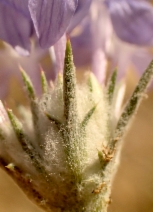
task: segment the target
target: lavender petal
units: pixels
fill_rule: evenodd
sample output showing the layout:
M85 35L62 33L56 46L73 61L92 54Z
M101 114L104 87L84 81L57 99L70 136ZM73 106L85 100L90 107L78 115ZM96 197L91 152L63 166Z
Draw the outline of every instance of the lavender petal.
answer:
M18 51L22 54L24 55L28 55L30 50L30 44L29 37L31 36L32 30L32 23L30 20L30 14L28 14L28 7L26 7L27 1L28 0L23 0L26 2L24 3L23 4L21 0L12 1L8 0L0 0L0 39L4 40L5 41L11 45Z
M152 5L148 2L143 0L140 1L136 0L104 0L111 18L112 24L114 28L116 35L122 40L126 42L138 45L152 45L153 43L153 9Z
M78 1L79 0L29 0L29 8L34 25L36 32L40 42L40 44L43 48L47 48L51 46L57 42L62 36L66 30L75 11L77 7Z

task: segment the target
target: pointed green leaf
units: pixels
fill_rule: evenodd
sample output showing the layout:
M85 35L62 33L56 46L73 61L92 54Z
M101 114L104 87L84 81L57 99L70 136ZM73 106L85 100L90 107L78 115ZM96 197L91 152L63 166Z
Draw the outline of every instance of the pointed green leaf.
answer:
M85 116L82 122L81 123L81 128L85 128L87 125L90 119L95 111L95 110L97 106L98 105L96 105L92 107Z
M20 68L20 69L23 81L25 85L30 99L33 100L35 99L35 93L33 85L29 77L21 67Z
M152 61L146 70L143 74L138 83L138 84L135 89L123 112L122 113L118 122L116 128L114 135L114 137L111 142L111 149L112 147L113 149L117 142L118 141L122 138L125 132L126 128L129 124L131 120L131 119L136 111L138 107L144 96L144 93L146 89L150 83L153 77L153 61Z
M62 84L63 86L63 77L61 73L59 72L57 75L57 77L55 83L56 84L58 84L55 86L60 87Z
M39 107L36 101L36 97L33 85L30 79L30 78L25 72L22 68L20 68L23 80L27 90L29 97L31 109L33 121L33 123L38 142L40 147L41 147L41 136L39 132L40 132L39 127Z
M68 40L66 45L65 58L64 65L63 82L63 88L64 106L64 112L65 118L68 124L69 122L74 123L75 123L77 118L77 113L76 106L77 108L76 101L76 80L75 67L74 67L72 51L70 41Z
M92 94L93 90L93 82L92 84L93 78L92 80L93 77L90 73L89 76L87 80L87 84L89 88L89 90Z
M42 172L43 170L43 168L41 164L40 165L41 157L42 156L40 156L35 148L32 143L27 136L23 131L21 122L16 118L12 111L13 110L8 109L7 111L9 119L10 119L11 124L13 128L17 138L21 145L23 150L26 152L31 159L33 163L37 169L38 170Z
M116 83L117 73L117 69L115 69L112 74L107 84L106 90L106 94L108 99L109 104L111 104L113 99L114 92Z
M65 123L62 129L61 130L63 131L65 151L67 158L68 163L77 182L80 182L81 176L81 169L82 171L81 162L81 155L80 150L81 152L82 141L79 137L78 130L78 123L77 110L76 89L76 78L75 67L74 67L72 51L70 41L68 40L66 45L65 58L64 64L63 83L63 91L64 109Z
M45 74L43 70L41 70L41 77L42 91L43 93L47 93L48 89L48 84Z
M90 92L93 93L99 91L101 91L101 86L96 77L92 72L88 72L87 75L88 79L87 77L87 84Z
M45 113L46 117L52 122L56 124L54 125L56 125L59 130L61 126L61 122L55 118L50 115L51 114Z

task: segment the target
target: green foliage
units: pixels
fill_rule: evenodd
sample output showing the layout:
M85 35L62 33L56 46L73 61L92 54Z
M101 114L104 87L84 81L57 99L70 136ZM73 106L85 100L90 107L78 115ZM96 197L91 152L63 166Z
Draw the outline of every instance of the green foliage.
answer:
M113 97L115 89L117 74L117 69L115 69L112 74L107 84L106 93L110 106L112 103Z
M41 71L41 81L42 87L42 91L44 94L47 93L48 89L48 85L46 77L44 71Z
M135 89L131 97L127 103L119 119L115 130L114 137L112 140L111 147L112 148L114 148L117 142L121 140L125 133L126 128L128 127L131 121L133 116L138 108L138 107L140 103L144 97L144 94L153 77L153 61L152 61L141 77L138 84Z
M115 70L111 76L106 87L102 89L95 77L90 72L85 83L80 84L76 82L75 70L73 62L73 56L70 42L68 39L67 44L64 65L63 81L59 74L53 86L48 85L44 72L41 72L42 95L39 100L36 96L32 83L28 75L21 69L22 78L28 94L30 105L30 109L23 109L24 119L20 121L18 119L11 110L7 110L8 117L3 116L4 122L0 129L0 166L10 175L29 197L47 212L55 211L72 212L106 212L107 210L110 198L112 181L117 168L117 153L121 151L121 145L123 141L123 137L142 99L145 91L153 76L153 61L142 76L130 99L124 109L114 129L112 122L112 118L116 105L114 105L114 94L116 91L116 81L117 71ZM5 112L0 104L0 113Z

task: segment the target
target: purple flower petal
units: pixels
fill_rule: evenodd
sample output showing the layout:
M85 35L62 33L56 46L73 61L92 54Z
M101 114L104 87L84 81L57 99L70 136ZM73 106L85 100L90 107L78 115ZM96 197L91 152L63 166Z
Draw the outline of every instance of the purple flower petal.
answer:
M78 6L76 10L73 18L71 23L70 24L68 28L68 32L70 32L78 25L81 20L83 20L83 19L87 14L89 11L89 10L92 0L78 0Z
M30 15L28 11L27 2L29 0L4 0L0 0L0 38L10 44L18 51L22 54L27 55L30 49L30 44L29 37L31 36L32 30L32 23L30 20Z
M64 34L54 46L54 50L56 58L56 73L61 72L62 74L64 67L64 60L65 56L66 42L66 35Z
M80 33L76 36L71 36L70 39L71 37L72 51L73 49L74 62L77 67L86 66L88 66L90 63L92 59L93 49L92 38L93 38L92 36L90 23L87 18L87 20L82 21L81 24L79 26L81 29Z
M28 1L30 0L23 0L25 1L21 0L0 0L0 3L9 7L11 7L18 12L22 13L22 15L23 15L30 19L30 14L28 8Z
M58 41L60 37L64 34L77 7L78 1L79 0L29 0L29 8L34 25L38 38L39 36L40 45L45 48L49 47Z
M108 9L115 32L120 39L126 42L139 45L152 45L153 43L153 8L151 4L149 2L141 0L142 1L134 0L105 0L106 5Z

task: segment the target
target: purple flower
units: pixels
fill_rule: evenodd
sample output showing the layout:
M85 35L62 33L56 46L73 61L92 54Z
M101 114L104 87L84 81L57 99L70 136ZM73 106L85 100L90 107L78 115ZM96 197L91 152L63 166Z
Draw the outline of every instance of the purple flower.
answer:
M86 17L80 24L78 27L78 32L76 29L76 34L72 32L71 39L74 55L74 61L76 66L79 67L86 66L86 68L92 70L92 71L97 77L98 79L102 84L105 80L105 71L107 68L107 55L108 49L110 45L109 44L111 40L112 33L112 29L106 8L104 6L99 0L94 0L91 6L90 11Z
M30 12L38 38L39 38L40 44L42 47L47 48L49 47L58 41L60 37L64 34L77 7L78 1L79 0L45 0L47 1L41 0L29 0L29 8Z
M48 48L59 40L66 30L75 11L77 7L78 0L0 0L0 38L13 46L19 52L27 55L30 49L30 43L29 39L34 33L34 28L40 44L43 48Z
M68 31L71 31L83 18L87 13L91 4L92 0L0 0L0 38L13 46L19 52L27 55L30 50L30 43L29 38L33 35L35 30L38 39L40 44L42 48L47 48L53 45L61 38L68 28ZM106 6L111 19L114 30L117 36L122 40L133 44L144 45L152 45L153 29L153 9L151 4L146 0L105 0L104 2ZM69 26L71 19L73 20L70 26ZM75 12L75 15L73 19L72 18Z
M141 69L138 66L139 61L143 61L143 70L148 64L151 59L152 55L146 48L153 45L153 8L149 1L145 0L108 0L102 1L98 0L94 0L91 5L90 10L88 14L85 18L72 33L71 39L73 48L74 56L74 60L77 67L83 66L88 67L95 73L100 82L104 82L104 72L106 69L110 71L114 68L117 64L119 72L120 78L123 72L127 71L127 67L132 64L138 72ZM71 23L71 25L73 21L74 17ZM75 34L74 32L78 32Z
M84 17L88 14L90 6L93 0L78 0L78 5L73 18L72 19L72 20L69 26L67 31L70 32L78 25L78 22L79 24L81 20L82 21Z
M18 51L22 54L27 55L30 49L30 43L29 38L32 34L32 24L29 11L28 8L28 0L0 0L0 38L10 44Z
M153 45L153 9L152 4L145 0L105 0L105 3L111 19L114 30L117 36L122 40L126 42L138 45Z

